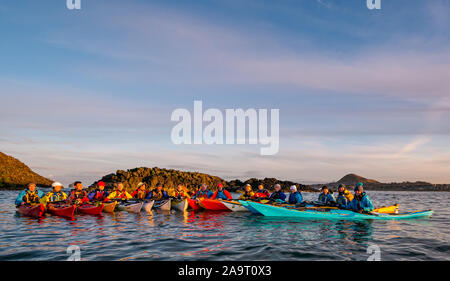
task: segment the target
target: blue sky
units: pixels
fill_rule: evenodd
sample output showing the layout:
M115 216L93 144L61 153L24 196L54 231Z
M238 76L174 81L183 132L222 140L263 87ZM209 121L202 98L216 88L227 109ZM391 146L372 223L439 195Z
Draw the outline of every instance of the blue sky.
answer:
M0 114L0 150L18 158L43 175L68 184L80 178L89 184L105 174L139 166L155 166L210 173L226 178L273 177L304 182L329 182L351 172L382 181L426 180L435 183L450 182L449 118L450 114L450 6L448 1L382 1L381 11L367 10L364 0L242 1L146 1L82 0L82 11L67 10L64 0L40 1L19 1L1 0L0 5L0 92L2 107ZM259 156L259 146L239 145L173 145L170 139L170 131L175 124L170 121L171 111L180 107L193 110L193 100L202 100L204 108L280 108L280 152L274 156Z

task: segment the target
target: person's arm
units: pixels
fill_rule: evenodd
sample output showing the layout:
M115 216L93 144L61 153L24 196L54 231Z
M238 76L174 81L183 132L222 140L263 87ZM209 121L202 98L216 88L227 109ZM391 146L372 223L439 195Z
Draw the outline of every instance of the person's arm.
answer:
M21 191L18 195L15 201L16 206L17 205L20 205L23 201L23 196L25 195L25 191Z
M87 196L89 200L93 200L95 196L96 192L95 191L91 191Z
M225 189L224 193L229 201L230 199L231 201L232 197L231 194L226 190Z
M209 198L212 199L214 200L215 199L217 195L217 192L218 191L214 192L212 196Z
M286 196L283 191L282 193L281 191L280 195L282 196L280 196L283 201L285 201L286 197Z
M365 205L363 209L364 209L364 211L370 212L374 210L374 209L373 205L371 201L368 197L366 198L365 199Z

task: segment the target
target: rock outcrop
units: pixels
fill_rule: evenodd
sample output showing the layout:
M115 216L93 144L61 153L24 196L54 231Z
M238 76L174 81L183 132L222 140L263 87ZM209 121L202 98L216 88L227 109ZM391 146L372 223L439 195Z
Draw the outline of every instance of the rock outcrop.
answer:
M42 187L47 187L51 185L52 181L34 172L27 166L23 163L15 158L0 152L0 188L5 189L15 189L25 187L28 183L33 182Z

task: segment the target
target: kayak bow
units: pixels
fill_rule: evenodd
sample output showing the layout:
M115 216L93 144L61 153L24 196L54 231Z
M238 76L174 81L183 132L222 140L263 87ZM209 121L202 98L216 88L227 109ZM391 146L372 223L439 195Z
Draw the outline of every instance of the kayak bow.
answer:
M31 205L22 205L17 208L17 211L21 214L27 216L38 218L43 217L44 215L45 210L45 206L42 204L38 204L33 206Z

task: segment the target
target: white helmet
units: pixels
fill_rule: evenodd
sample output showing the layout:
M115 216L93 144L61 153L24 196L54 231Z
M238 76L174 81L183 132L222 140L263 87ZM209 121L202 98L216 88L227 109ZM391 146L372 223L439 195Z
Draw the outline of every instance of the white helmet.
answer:
M290 190L292 190L296 191L297 189L298 188L294 185L293 184L290 188Z
M58 186L63 187L63 185L61 183L57 182L53 182L52 185L52 187L57 187Z

